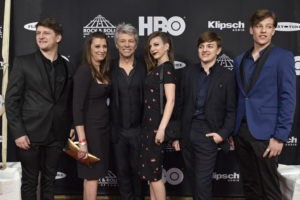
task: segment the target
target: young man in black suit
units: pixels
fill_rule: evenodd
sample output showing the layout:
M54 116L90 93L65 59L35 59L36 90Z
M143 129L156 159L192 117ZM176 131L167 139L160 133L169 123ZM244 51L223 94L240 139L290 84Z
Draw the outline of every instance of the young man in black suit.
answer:
M114 39L116 47L119 53L119 58L113 61L111 66L112 86L112 102L111 106L112 112L112 139L117 171L120 196L121 200L138 200L143 199L141 188L141 181L137 173L138 169L139 141L143 107L143 84L147 71L145 63L136 59L134 54L138 43L138 34L136 28L129 24L121 24L117 26Z
M191 184L193 187L193 200L210 200L212 197L212 176L216 160L218 150L218 146L224 146L228 145L227 138L233 130L235 121L236 101L236 86L233 72L219 65L216 61L218 55L221 51L222 47L222 38L217 34L213 32L205 32L199 36L197 45L198 49L198 53L201 63L186 67L183 71L179 103L179 107L182 118L182 139L181 144L183 156L187 172L190 176ZM172 143L176 150L180 148L178 140Z
M22 56L16 57L10 75L6 94L5 105L8 121L9 132L12 136L18 148L18 152L22 167L22 179L21 194L23 200L35 200L38 181L39 171L41 171L41 185L40 200L53 200L54 196L53 189L59 158L67 137L71 130L72 120L71 103L72 105L72 77L74 70L58 53L58 45L62 38L62 27L55 19L49 18L40 21L36 26L36 41L39 49L34 53Z

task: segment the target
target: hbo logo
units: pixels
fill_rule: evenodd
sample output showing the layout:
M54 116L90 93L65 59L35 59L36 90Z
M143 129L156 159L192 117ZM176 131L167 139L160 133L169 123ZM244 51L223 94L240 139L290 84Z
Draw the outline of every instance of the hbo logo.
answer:
M164 169L163 168L162 174L162 178L164 183L166 183L166 182L170 184L171 185L177 185L181 183L183 181L184 177L183 173L180 169L176 168L171 168L167 171Z
M151 34L152 32L157 31L167 32L174 36L178 36L182 34L185 30L186 26L185 22L181 17L175 16L171 17L168 21L165 17L161 16L158 16L154 17L148 16L146 20L145 21L145 17L141 16L139 18L139 33L140 37L145 35L145 30L147 31L147 35Z

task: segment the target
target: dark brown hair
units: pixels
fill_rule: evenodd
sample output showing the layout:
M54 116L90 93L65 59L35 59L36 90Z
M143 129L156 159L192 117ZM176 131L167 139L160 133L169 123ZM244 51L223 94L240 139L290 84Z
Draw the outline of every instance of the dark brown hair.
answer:
M92 74L93 78L97 81L98 80L102 82L102 83L106 82L110 83L110 79L109 72L110 66L109 49L107 37L104 33L100 32L94 32L86 37L84 42L83 51L83 55L82 62L88 64L88 65L91 69ZM93 39L95 39L96 38L105 39L107 44L107 53L105 58L100 64L100 70L98 71L94 65L93 66L91 55L91 46Z
M156 31L149 35L149 36L145 45L145 56L144 54L146 64L147 64L148 73L150 73L157 65L157 60L154 59L150 52L150 42L152 39L156 37L160 37L162 40L164 44L169 44L169 48L168 53L169 60L174 66L174 55L173 44L171 36L168 33Z
M270 17L273 19L274 22L273 25L275 28L277 25L278 20L274 12L270 11L271 10L262 9L260 10L255 11L255 12L252 16L250 20L250 24L251 26L252 27L256 25L263 20Z
M41 26L46 27L53 30L57 35L63 35L63 28L61 24L59 23L58 22L56 19L52 18L46 18L40 21L36 24L36 28L38 28L38 26Z
M222 47L222 37L216 33L214 32L206 32L202 33L198 38L197 45L198 48L199 46L199 45L205 42L211 42L215 41L217 43L217 47L220 48Z

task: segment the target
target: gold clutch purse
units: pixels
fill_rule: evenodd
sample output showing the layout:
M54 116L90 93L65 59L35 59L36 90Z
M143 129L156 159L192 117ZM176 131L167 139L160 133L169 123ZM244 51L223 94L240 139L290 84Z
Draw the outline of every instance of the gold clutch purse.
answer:
M80 158L78 158L78 153L80 148L79 147L75 142L70 139L68 139L68 144L63 149L63 151L80 162L88 166L89 167L91 167L93 163L100 161L101 160L97 157L89 153L88 154L88 158L84 159Z

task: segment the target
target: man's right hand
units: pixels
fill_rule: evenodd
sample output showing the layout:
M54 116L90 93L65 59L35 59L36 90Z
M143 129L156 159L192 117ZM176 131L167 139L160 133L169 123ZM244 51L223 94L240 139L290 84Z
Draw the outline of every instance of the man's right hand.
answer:
M22 149L26 150L30 149L30 141L27 135L25 135L20 137L16 139L15 138L15 142L16 146L17 146Z

